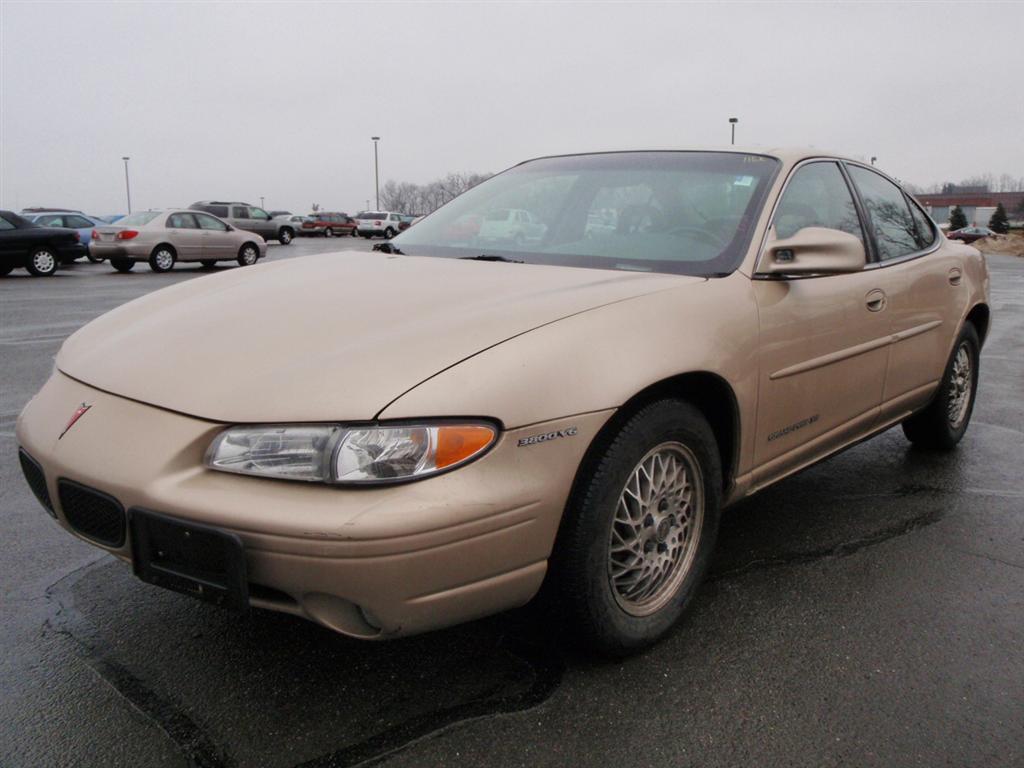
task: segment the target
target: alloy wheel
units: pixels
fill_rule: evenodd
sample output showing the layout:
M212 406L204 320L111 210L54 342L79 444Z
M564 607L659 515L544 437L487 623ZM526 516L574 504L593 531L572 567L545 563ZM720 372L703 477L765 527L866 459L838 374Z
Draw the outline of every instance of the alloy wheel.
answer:
M973 363L967 343L961 343L954 358L949 385L949 394L947 408L947 416L951 428L955 430L959 428L966 417L969 408L973 386Z
M614 597L620 608L630 615L641 617L656 613L671 600L693 565L704 517L703 480L696 457L684 444L667 441L650 450L632 470L619 496L609 538L608 573Z

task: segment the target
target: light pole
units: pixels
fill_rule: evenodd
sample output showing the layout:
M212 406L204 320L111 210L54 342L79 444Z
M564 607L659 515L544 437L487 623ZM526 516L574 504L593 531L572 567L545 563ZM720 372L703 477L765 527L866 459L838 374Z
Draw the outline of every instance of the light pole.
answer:
M127 156L122 157L123 162L124 160L125 172L126 192L128 212L130 215L131 211L130 188L129 180L128 162L131 158Z
M379 191L379 169L378 148L379 136L374 136L370 138L374 143L375 177L376 210L380 210Z
M730 117L728 121L731 126L731 144L735 146L735 137L736 125L738 122L738 117Z
M876 162L877 158L876 156L872 156L870 161L872 166L874 166Z
M260 196L261 204L261 208L265 208L264 197L265 196Z

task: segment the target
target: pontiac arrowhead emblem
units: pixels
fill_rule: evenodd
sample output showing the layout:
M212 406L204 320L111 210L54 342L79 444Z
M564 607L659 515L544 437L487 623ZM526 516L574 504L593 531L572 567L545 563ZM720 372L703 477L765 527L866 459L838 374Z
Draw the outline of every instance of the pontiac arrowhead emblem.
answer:
M62 438L92 406L83 402L75 411L71 417L62 433L59 435L58 440Z

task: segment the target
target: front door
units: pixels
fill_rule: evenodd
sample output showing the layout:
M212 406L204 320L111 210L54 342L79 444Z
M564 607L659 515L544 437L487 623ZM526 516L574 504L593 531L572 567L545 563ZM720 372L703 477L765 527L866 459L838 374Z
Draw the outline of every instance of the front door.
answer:
M202 213L195 213L194 215L203 233L203 260L232 259L236 257L235 248L235 239L230 233L226 224L213 216Z
M756 432L754 486L764 484L847 442L851 437L869 430L875 423L882 397L889 351L889 308L878 270L866 269L853 273L784 278L759 276L752 280L759 313L759 390ZM825 227L853 234L867 242L852 194L837 162L817 161L799 166L787 183L773 218L768 238L787 239L805 227Z

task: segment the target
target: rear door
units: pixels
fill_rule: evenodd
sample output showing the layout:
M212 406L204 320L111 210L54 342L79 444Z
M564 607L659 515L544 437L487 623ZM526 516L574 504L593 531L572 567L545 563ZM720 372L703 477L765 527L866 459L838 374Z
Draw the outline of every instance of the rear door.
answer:
M846 164L858 191L878 248L878 262L871 267L888 287L890 328L893 338L883 398L883 418L891 419L907 414L927 402L943 373L961 318L965 314L968 297L959 259L946 247L931 221L892 181L865 166Z
M876 420L882 397L888 354L889 317L885 303L872 303L879 293L878 271L867 269L852 273L793 277L756 275L752 283L759 314L758 406L755 453L755 486L795 469L870 429ZM776 206L768 239L787 239L808 226L835 229L855 235L867 246L869 242L861 222L857 204L838 162L821 160L803 163L793 171Z
M196 213L177 212L169 215L166 222L168 233L168 238L175 249L179 260L186 261L192 261L202 259L203 249L203 233L196 220Z
M236 258L235 245L236 239L225 223L211 215L200 213L194 213L195 217L199 226L203 233L202 248L202 258L211 260L228 259Z

